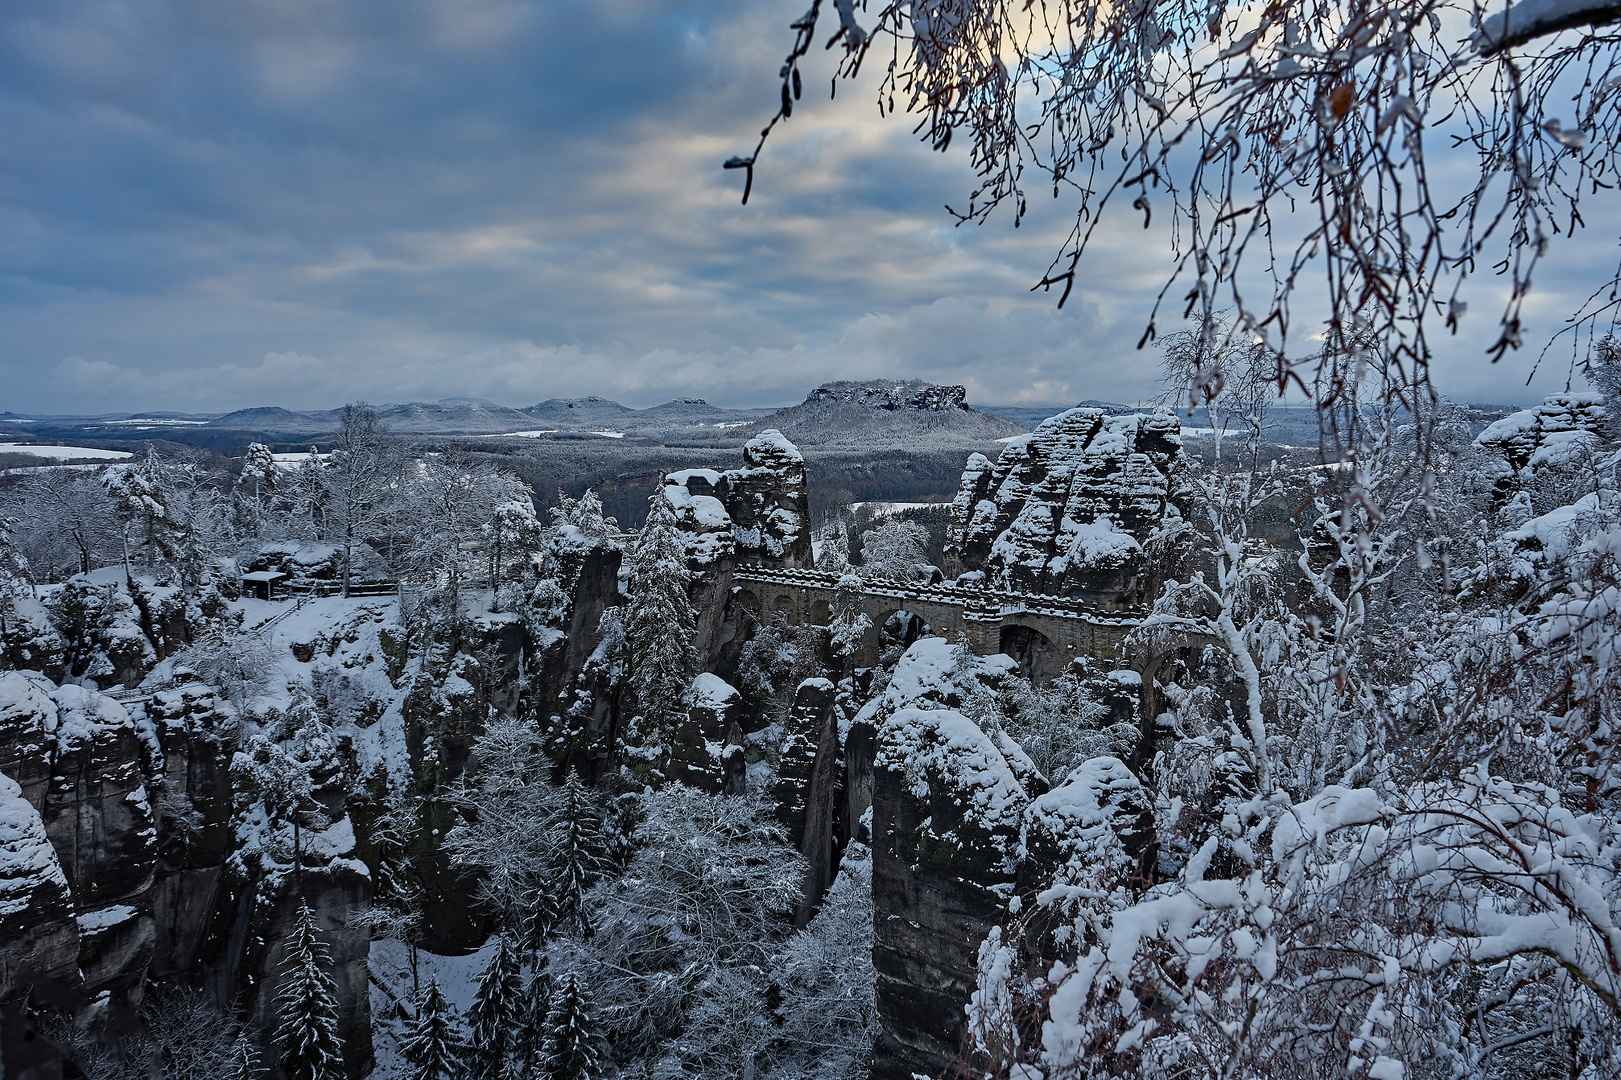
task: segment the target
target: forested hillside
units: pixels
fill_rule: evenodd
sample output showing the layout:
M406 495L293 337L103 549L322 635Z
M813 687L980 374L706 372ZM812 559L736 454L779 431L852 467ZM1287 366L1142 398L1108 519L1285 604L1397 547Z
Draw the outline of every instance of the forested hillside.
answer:
M647 485L645 521L623 529L595 491L536 500L543 478L441 443L411 444L364 406L345 409L329 451L161 452L36 468L5 480L0 576L0 1055L24 1077L664 1077L1613 1076L1621 1074L1621 842L1614 738L1621 542L1621 401L1572 392L1488 424L1443 408L1427 441L1401 410L1370 403L1341 456L1283 455L1241 435L1196 455L1176 413L1075 408L957 462L938 507L851 508L859 492L819 495L817 464L775 429Z

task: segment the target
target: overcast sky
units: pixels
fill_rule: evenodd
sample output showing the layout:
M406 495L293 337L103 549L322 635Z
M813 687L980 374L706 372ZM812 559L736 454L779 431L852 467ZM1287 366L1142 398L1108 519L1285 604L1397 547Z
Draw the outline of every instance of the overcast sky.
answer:
M821 380L904 376L967 384L978 403L1136 400L1153 392L1153 356L1132 350L1166 269L1166 249L1124 222L1092 258L1068 306L1028 291L1052 258L1067 218L1044 206L1017 232L1008 218L955 229L942 204L962 202L973 183L963 154L934 155L912 139L909 122L879 119L868 82L827 101L827 80L810 80L804 105L766 150L749 207L738 205L741 177L718 164L747 148L774 104L776 70L804 0L6 0L0 25L0 410L58 412L330 405L468 396L521 406L549 397L603 394L639 406L687 395L735 406L790 403ZM1563 387L1569 354L1526 389L1530 355L1493 367L1481 356L1492 300L1480 292L1473 335L1442 343L1441 388L1457 398L1514 403ZM1528 340L1538 347L1614 263L1617 214L1593 212L1585 240L1559 249L1538 279Z

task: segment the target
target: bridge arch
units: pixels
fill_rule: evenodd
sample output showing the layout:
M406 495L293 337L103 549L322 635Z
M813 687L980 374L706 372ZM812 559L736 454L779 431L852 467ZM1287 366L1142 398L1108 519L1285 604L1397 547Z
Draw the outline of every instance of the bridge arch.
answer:
M874 620L878 630L880 651L897 646L903 651L929 630L929 624L921 615L904 607L892 610L880 619Z
M1045 682L1062 673L1070 661L1071 652L1062 648L1039 629L1024 622L1005 623L1000 630L999 650L1017 662L1023 675L1034 682Z

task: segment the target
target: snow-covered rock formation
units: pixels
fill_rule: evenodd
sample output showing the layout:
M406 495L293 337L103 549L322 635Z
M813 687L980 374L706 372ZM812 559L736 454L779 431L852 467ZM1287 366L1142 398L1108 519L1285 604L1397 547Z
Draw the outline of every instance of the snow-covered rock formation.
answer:
M666 474L662 491L684 531L691 560L700 569L730 559L797 568L813 566L809 517L808 490L804 458L793 444L774 428L756 436L743 447L744 467L732 470L690 469Z
M1569 464L1584 454L1590 454L1602 441L1609 417L1601 394L1594 392L1565 392L1547 396L1540 405L1511 414L1487 426L1475 440L1475 445L1486 452L1488 461L1493 462L1498 498L1504 501L1512 495L1515 479L1528 479L1530 474L1543 467Z
M1115 604L1141 603L1156 591L1145 548L1168 516L1178 515L1182 458L1179 422L1169 410L1112 417L1097 409L1076 408L1047 419L1031 434L1010 440L994 465L980 453L969 458L954 505L946 552L950 573L981 572L994 582L1041 594L1074 595Z

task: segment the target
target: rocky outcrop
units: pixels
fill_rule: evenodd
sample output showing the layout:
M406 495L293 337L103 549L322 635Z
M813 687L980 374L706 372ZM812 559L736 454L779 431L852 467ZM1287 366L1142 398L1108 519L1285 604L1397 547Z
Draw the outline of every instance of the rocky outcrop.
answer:
M27 996L59 1008L77 1001L80 984L78 973L79 935L68 882L36 806L25 797L21 787L10 777L0 772L0 1009L13 1008Z
M1153 596L1159 585L1144 547L1166 517L1179 514L1181 454L1180 424L1169 410L1113 417L1098 409L1076 408L1044 421L1034 433L1009 441L994 466L980 454L969 458L953 508L945 558L952 573L981 574L993 584L1041 594L1077 596L1108 604L1134 606Z
M806 926L832 882L835 865L836 846L835 823L840 814L839 791L842 775L835 685L823 677L802 681L784 723L775 795L777 816L787 828L791 840L808 862L803 897L796 911L795 925Z
M159 831L158 865L152 890L156 945L149 974L155 979L176 979L198 970L217 955L220 945L219 915L226 900L224 873L235 839L231 826L232 790L229 768L235 713L214 689L201 684L191 684L157 694L146 703L145 714L155 727L163 754L163 778L157 806Z
M669 762L665 771L668 778L705 791L720 793L726 790L729 781L734 788L744 764L744 749L736 716L742 701L739 691L714 674L704 672L697 676L690 691L687 720L672 732L668 748Z
M807 568L813 565L807 483L804 459L796 447L776 430L766 430L749 441L743 449L744 467L732 470L690 469L665 475L662 494L675 513L686 540L689 556L695 567L706 568L736 560L782 567Z
M0 673L0 797L8 857L0 858L0 892L10 896L0 902L0 947L40 999L63 1009L100 996L113 1023L128 1019L137 1004L155 944L151 889L157 865L157 827L147 785L161 766L162 755L150 725L129 715L122 705L99 692L76 685L57 686L37 673Z
M266 1047L274 1028L281 945L302 895L329 927L349 1076L360 1076L371 1068L369 995L365 973L370 932L347 926L348 916L371 901L370 878L357 853L342 786L330 782L315 795L335 824L304 832L300 873L275 858L291 845L248 822L249 843L233 826L233 778L229 768L236 730L234 710L212 688L194 683L159 692L133 712L99 691L72 684L58 686L34 672L0 672L0 1007L8 1022L22 1023L19 998L27 993L34 1005L92 1019L98 1031L131 1031L148 983L163 981L205 986L216 1003L242 1009Z
M876 999L880 1031L874 1046L870 1075L877 1080L910 1080L914 1075L945 1076L957 1065L963 1048L964 1008L975 988L978 946L992 927L1003 922L1016 884L1018 840L1029 796L995 742L957 710L907 707L888 717L878 731L872 816Z
M1566 392L1547 396L1539 406L1511 414L1488 425L1475 440L1475 445L1485 452L1485 469L1495 486L1496 502L1507 501L1517 489L1516 481L1527 479L1539 468L1577 463L1600 443L1611 420L1599 393Z
M773 429L752 438L744 448L744 467L731 470L689 469L665 475L661 494L675 513L694 574L689 596L697 616L696 644L703 669L726 672L733 670L752 623L752 615L734 601L733 570L738 562L788 568L808 568L813 565L807 481L804 459L795 446Z
M13 671L0 673L0 771L20 785L22 797L38 811L44 808L57 732L57 709L50 695L52 684L43 678Z

